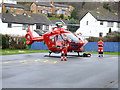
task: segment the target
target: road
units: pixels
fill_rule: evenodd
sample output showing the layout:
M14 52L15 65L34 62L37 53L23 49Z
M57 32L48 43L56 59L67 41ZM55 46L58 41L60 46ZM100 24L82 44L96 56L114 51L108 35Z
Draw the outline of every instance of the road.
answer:
M60 61L60 57L59 59L60 54L52 54L53 56L57 56L55 57L45 57L43 56L48 54L46 53L36 53L32 54L28 54L10 55L0 56L2 59L0 62L1 64L2 62L2 87L5 88L118 88L118 56L116 55L104 55L104 57L97 57L97 54L92 54L92 56L90 57L78 57L70 56L68 57L68 61ZM69 54L73 54L75 53L71 53Z

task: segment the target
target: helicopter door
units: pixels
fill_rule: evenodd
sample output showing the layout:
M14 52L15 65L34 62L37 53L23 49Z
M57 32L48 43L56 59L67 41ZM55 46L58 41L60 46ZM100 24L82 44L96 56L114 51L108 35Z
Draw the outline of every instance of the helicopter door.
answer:
M54 40L56 47L61 47L63 42L63 40L61 36L60 35L56 35L54 39Z

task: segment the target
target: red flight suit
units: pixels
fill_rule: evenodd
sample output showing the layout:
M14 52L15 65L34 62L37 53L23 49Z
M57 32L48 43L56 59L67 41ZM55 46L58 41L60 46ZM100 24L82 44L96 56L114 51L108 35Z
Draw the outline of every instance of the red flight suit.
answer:
M99 41L98 43L98 47L99 57L102 56L103 56L103 51L104 47L103 49L104 45L104 42L103 41Z
M67 61L67 51L68 53L67 49L69 45L69 41L68 40L64 40L62 44L63 46L62 45L61 57L61 61L64 61L62 60Z

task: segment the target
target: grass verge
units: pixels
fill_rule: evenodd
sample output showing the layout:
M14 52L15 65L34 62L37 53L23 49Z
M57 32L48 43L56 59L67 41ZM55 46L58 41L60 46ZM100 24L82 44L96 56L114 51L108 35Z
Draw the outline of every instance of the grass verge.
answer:
M113 55L120 55L120 52L104 52L104 54ZM98 52L92 51L90 51L86 52L88 51L84 52L85 53L93 53L98 54Z
M4 50L0 50L0 55L10 55L17 54L21 54L34 53L38 53L49 52L49 50L30 50L24 49L26 50L13 49L2 49Z
M38 53L49 52L49 50L33 50L27 49L23 50L17 49L2 49L4 50L0 50L0 55L10 55L17 54L21 54L34 53ZM120 52L104 52L104 54L113 55L120 55ZM93 53L97 54L99 52L91 51L87 51L82 53Z

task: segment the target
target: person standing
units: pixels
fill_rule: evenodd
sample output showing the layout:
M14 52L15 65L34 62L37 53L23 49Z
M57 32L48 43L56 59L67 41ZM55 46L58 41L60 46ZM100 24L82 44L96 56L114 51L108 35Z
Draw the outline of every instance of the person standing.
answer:
M65 39L62 44L61 57L61 61L67 61L67 55L68 51L67 50L69 46L69 40Z
M99 42L98 40L98 57L103 57L103 51L104 47L103 49L104 45L104 43L101 39Z

